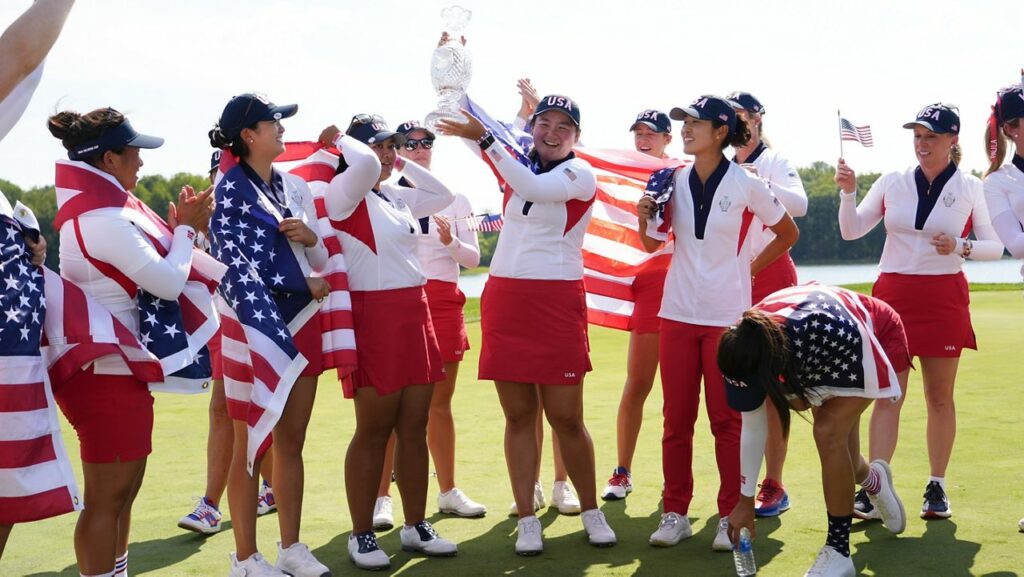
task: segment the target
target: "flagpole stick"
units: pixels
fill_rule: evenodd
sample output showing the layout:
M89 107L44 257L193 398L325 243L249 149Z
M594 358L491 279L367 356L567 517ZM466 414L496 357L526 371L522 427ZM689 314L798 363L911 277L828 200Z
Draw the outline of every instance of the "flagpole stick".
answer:
M837 109L837 120L839 129L840 158L844 158L843 146L842 131L842 127L841 114L839 109Z

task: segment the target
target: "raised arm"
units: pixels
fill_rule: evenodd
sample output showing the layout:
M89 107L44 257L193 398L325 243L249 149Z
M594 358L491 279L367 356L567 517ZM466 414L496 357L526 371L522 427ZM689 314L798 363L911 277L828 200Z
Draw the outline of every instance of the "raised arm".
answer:
M854 240L862 237L872 230L882 219L885 177L879 178L873 185L859 206L856 202L856 175L853 170L848 167L843 159L839 159L835 181L841 190L840 194L839 223L841 235L844 240Z
M348 217L377 183L381 174L381 164L375 153L367 146L354 138L340 134L332 141L342 154L343 160L349 166L345 171L335 176L327 186L325 192L325 203L328 215L331 219L340 220Z
M533 173L531 169L518 162L504 147L494 143L485 149L484 153L490 156L497 170L520 198L535 203L546 203L565 202L572 199L589 200L596 192L596 178L590 170L576 166L569 166L539 175Z
M0 101L5 98L40 65L55 43L74 4L74 0L36 0L25 12L6 29L0 38Z

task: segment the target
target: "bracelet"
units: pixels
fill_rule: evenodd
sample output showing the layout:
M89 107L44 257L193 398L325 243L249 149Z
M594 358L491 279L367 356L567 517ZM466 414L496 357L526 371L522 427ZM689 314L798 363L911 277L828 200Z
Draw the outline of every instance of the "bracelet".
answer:
M964 239L962 251L961 256L965 259L969 257L972 251L972 242L968 239Z
M495 138L492 133L488 129L476 142L481 149L481 150L485 150L491 146L495 142Z

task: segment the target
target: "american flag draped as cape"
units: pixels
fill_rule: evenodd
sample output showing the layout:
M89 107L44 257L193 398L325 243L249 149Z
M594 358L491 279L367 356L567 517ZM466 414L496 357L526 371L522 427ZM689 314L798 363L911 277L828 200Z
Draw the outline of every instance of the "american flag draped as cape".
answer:
M234 157L226 151L222 156L216 194L217 207L211 222L211 241L215 256L229 267L219 291L223 299L218 302L223 329L222 348L225 388L229 404L234 404L233 414L245 413L248 427L247 465L251 474L254 460L270 445L272 431L280 417L294 383L309 361L296 350L292 336L315 316L321 304L310 299L304 273L287 238L278 232L278 218ZM342 376L355 367L355 345L343 258L339 265L340 251L334 251L327 266L335 268L333 277L329 268L323 275L332 286L332 294L326 299L325 314L318 315L323 340L325 368L338 368ZM291 294L297 305L290 310L280 310L271 290L280 294ZM331 254L330 237L320 233Z
M0 306L5 317L0 324L0 525L37 520L81 509L82 503L62 439L51 384L61 385L82 367L101 357L119 354L137 378L146 382L160 382L164 373L158 359L143 347L131 332L104 308L71 283L48 269L32 267L21 235L38 233L38 224L30 210L19 204L13 210L0 193L0 276L4 283Z
M218 324L212 297L225 267L198 249L193 250L191 270L181 296L175 301L163 300L148 293L111 265L89 255L88 248L79 232L77 218L89 214L107 214L130 220L147 238L161 256L166 256L174 235L164 220L133 195L122 188L113 177L83 162L58 160L56 167L57 212L54 228L59 231L65 225L74 227L78 243L87 260L99 271L119 283L127 294L138 299L142 344L161 361L164 376L156 382L150 382L150 388L155 391L183 393L199 393L208 389L211 374L209 354L206 345L217 332Z
M578 157L589 162L595 171L598 186L591 217L583 242L584 276L589 322L606 327L629 330L635 299L632 286L635 276L642 271L667 270L672 248L670 243L656 253L647 253L641 243L638 230L636 206L652 173L661 169L685 166L683 161L658 159L633 151L597 149L577 146L574 151ZM461 102L464 108L479 119L511 154L525 164L526 152L532 144L532 137L511 125L495 120L478 104L467 97ZM494 172L502 189L505 183L486 155L481 155Z
M857 293L844 289L811 283L777 291L755 306L759 310L785 320L784 327L800 364L799 375L802 385L818 396L854 396L899 399L901 392L895 372L875 334L872 318Z

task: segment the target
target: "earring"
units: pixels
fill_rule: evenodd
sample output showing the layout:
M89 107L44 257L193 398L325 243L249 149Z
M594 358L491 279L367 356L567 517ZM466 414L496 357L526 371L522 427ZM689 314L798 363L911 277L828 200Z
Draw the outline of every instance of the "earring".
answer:
M248 141L251 145L254 142L254 141L255 140L250 138Z

